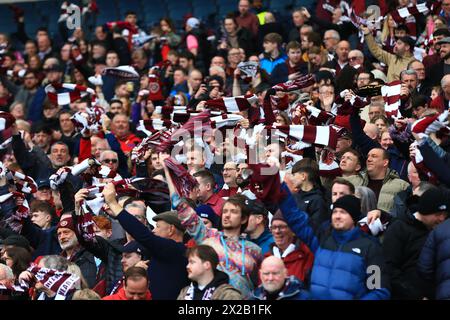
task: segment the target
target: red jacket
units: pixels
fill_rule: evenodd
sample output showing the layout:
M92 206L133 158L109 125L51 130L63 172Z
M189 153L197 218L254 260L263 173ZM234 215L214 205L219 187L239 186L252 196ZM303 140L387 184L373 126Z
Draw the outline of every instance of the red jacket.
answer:
M116 294L103 297L102 300L128 300L125 293L125 289L123 288L121 288ZM149 290L147 290L146 296L144 300L152 300L152 298L151 294Z
M288 272L288 276L293 275L299 278L300 280L305 281L311 270L313 265L314 259L314 254L310 250L306 244L301 243L295 250L282 259L284 262ZM272 250L265 254L265 258L266 257L273 255Z
M204 203L210 206L216 214L216 215L221 216L222 212L222 208L225 202L225 200L220 196L216 193L214 194Z

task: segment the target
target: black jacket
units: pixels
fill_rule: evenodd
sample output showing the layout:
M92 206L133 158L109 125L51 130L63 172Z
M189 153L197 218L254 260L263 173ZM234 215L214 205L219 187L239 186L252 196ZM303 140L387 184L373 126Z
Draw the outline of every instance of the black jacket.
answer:
M430 286L417 272L417 264L421 250L429 233L428 228L420 221L415 218L413 214L405 213L399 213L399 217L395 219L385 233L383 243L383 249L386 261L391 278L392 299L421 299L426 296L429 296Z
M77 230L76 232L77 238L80 244L88 251L103 262L105 267L106 292L111 292L112 288L117 281L121 279L123 275L123 271L121 262L122 256L122 250L123 246L117 241L109 241L101 237L97 236L95 237L95 241L89 242L85 241L82 236ZM71 214L75 224L79 217L78 215Z
M304 212L308 213L312 223L316 226L320 226L323 222L329 219L328 211L326 202L324 196L322 192L319 188L315 188L310 191L306 192L301 191L293 195L299 209Z

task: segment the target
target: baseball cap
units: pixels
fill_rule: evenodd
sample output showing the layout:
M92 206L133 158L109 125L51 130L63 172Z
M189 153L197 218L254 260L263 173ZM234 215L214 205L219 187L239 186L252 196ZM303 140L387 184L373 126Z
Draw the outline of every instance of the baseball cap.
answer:
M217 228L219 224L219 218L212 208L208 205L199 205L195 210L199 217L208 219L212 223L213 227Z
M198 18L193 17L189 18L186 22L186 24L192 28L196 28L199 27L200 23L201 22L197 19Z
M50 188L50 183L49 179L40 179L42 180L38 180L37 183L38 189L45 187Z
M133 240L123 246L121 250L123 254L124 253L136 253L142 255L143 255L144 251L144 250L138 242Z
M179 230L183 232L185 231L185 227L181 224L181 221L178 217L177 211L167 211L159 214L152 218L155 222L160 221L160 220L172 225L173 225Z
M450 208L449 200L441 189L437 188L432 188L427 190L420 196L418 206L418 210L420 214L425 215L433 214L444 211L449 212Z

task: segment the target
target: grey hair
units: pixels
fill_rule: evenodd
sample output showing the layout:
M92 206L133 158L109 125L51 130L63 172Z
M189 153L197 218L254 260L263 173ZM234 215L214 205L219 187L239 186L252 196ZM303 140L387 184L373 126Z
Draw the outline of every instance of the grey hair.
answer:
M442 77L441 81L441 85L442 89L444 87L446 83L450 82L450 75L444 75L446 76Z
M411 69L405 69L407 70L403 70L400 74L400 79L402 79L404 75L415 75L416 79L418 77L417 72L415 70Z
M436 186L428 182L422 181L421 181L418 186L417 190L415 192L416 195L420 197L424 192L430 189L432 189L436 187Z
M69 263L67 259L61 256L57 255L48 255L43 257L40 261L45 268L54 269L60 271L65 271L68 269Z
M107 153L108 154L113 154L118 160L118 156L117 152L116 152L112 150L103 150L100 155L100 161L103 161Z
M356 187L355 193L361 201L361 211L364 215L373 210L377 209L377 201L375 193L369 188L364 186L358 186L360 187Z
M335 30L331 29L327 30L326 29L325 33L331 33L333 38L339 41L341 40L340 37L339 33Z
M4 264L0 263L0 269L2 269L5 273L5 278L0 280L9 280L14 279L14 275L12 269L8 266Z
M139 203L132 202L128 204L124 208L127 212L129 208L137 208L141 210L143 215L145 216L146 214L147 208L143 205Z

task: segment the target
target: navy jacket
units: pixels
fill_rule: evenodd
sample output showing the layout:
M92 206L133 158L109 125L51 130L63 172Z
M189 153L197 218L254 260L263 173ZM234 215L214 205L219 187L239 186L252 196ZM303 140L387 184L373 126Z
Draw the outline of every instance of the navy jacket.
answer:
M301 190L293 195L296 201L297 206L300 211L304 211L309 215L311 222L318 226L322 224L325 221L329 220L329 216L328 211L327 204L322 192L319 188L315 188L307 192L301 191Z
M185 245L170 239L166 239L155 235L139 221L125 210L124 210L116 217L124 229L150 253L151 257L148 271L150 284L149 285L150 291L154 300L175 300L178 296L182 288L186 287L189 283L187 276L186 266L188 261L185 255L186 249Z
M24 222L21 233L21 235L27 238L31 246L35 249L32 255L33 260L34 259L40 256L49 255L59 255L62 250L59 244L56 231L56 226L53 226L48 229L43 230L32 222L30 218L26 218Z
M289 276L286 280L285 285L279 293L275 300L309 300L309 293L305 289L304 283L300 280L294 276ZM260 286L255 289L252 296L251 300L268 300L268 294L261 284Z
M429 235L424 245L419 258L418 265L419 274L425 279L435 284L435 299L443 299L450 300L450 220L447 220L436 227Z
M287 199L282 202L280 208L289 226L296 236L308 245L315 256L311 277L310 293L312 299L339 300L351 300L355 299L370 300L389 299L390 293L388 286L389 283L381 248L374 238L364 233L358 228L343 232L339 232L329 227L314 228L310 221L308 214L298 209L294 199L284 183L283 187L289 195ZM378 287L368 288L367 284L374 284L378 281Z

